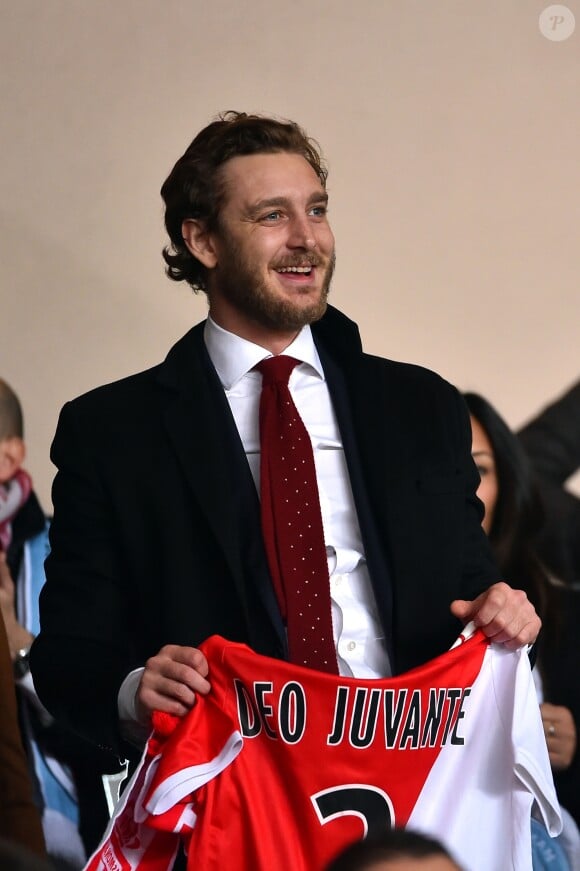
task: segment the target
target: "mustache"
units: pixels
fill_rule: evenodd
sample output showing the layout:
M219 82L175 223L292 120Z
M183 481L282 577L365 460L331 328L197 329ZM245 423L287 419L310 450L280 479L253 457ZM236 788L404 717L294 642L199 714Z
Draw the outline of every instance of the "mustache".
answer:
M296 267L305 267L309 266L313 267L322 266L328 261L312 251L311 253L298 255L290 258L286 258L282 261L273 264L273 269L278 269Z

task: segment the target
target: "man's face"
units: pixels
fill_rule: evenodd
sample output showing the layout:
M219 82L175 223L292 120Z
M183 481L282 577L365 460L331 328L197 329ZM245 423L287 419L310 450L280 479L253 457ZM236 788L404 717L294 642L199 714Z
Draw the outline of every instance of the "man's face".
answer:
M284 152L236 157L227 162L222 169L225 195L217 230L209 235L216 264L209 271L209 297L212 316L223 326L245 336L257 329L278 333L296 332L306 324L316 321L324 314L334 263L334 238L327 219L327 195L315 172L304 158L296 154Z

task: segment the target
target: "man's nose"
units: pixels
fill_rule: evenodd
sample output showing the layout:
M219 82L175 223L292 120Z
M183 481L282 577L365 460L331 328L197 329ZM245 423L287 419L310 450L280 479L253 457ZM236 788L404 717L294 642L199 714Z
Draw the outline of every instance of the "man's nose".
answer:
M303 248L307 250L313 250L316 246L317 242L314 230L307 217L297 217L292 220L288 242L289 247L299 248Z

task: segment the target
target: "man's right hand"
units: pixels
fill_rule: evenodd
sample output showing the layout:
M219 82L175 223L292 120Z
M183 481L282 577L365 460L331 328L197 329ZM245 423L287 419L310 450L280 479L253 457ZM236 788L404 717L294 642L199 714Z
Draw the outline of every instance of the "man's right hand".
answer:
M148 660L143 671L136 696L136 706L140 721L149 723L154 709L177 716L183 716L194 706L197 694L206 695L210 690L210 684L206 678L209 670L207 659L201 651L195 648L175 645L166 645L153 657Z

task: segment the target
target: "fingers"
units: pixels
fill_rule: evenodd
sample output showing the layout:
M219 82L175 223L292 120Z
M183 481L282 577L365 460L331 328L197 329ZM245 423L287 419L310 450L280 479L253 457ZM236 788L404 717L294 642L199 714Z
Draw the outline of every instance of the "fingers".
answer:
M545 702L540 707L550 762L554 770L564 770L569 767L576 751L577 739L576 728L573 717L569 709L563 706L556 706Z
M14 586L13 580L6 559L6 554L4 551L0 551L0 588L12 593Z
M10 634L11 627L17 624L15 609L15 587L6 558L6 553L0 550L0 608L8 631Z
M198 694L205 695L210 691L210 685L207 679L209 669L205 656L195 648L167 645L158 654L147 661L137 693L137 704L140 715L149 719L154 709L178 716L184 716L192 707Z
M455 600L451 606L452 613L464 622L471 620L494 642L505 644L510 649L516 649L535 642L541 626L541 622L534 608L523 591L513 589L503 582L495 584L473 601Z
M464 600L454 600L451 604L450 609L454 616L461 620L465 625L470 619L470 615L472 608L472 606L477 600L473 602Z

